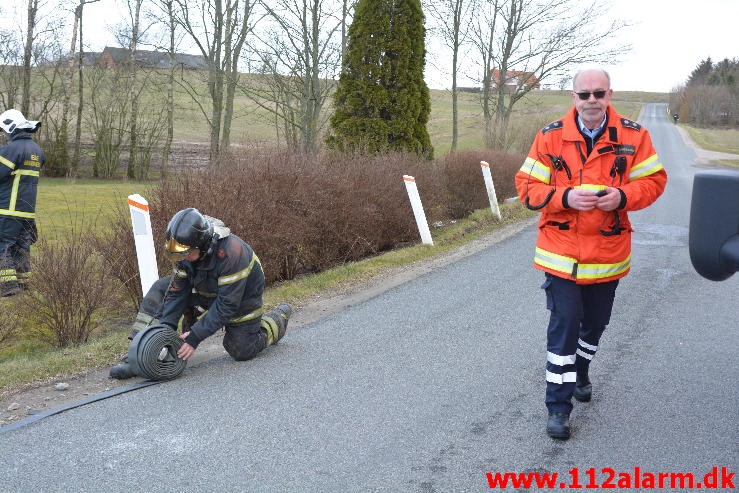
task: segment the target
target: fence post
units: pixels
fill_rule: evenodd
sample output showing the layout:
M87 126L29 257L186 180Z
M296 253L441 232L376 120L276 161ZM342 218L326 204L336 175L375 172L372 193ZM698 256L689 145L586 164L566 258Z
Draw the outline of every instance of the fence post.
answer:
M403 178L406 188L412 207L421 238L423 244L433 245L433 242L417 187L413 176L403 175Z
M501 220L501 215L493 182L490 170L490 165L485 161L481 161L480 163L485 184L487 191L489 201L491 210L494 216L499 220Z
M142 291L143 295L146 295L150 288L159 278L152 230L148 203L140 194L135 194L127 196L131 217Z

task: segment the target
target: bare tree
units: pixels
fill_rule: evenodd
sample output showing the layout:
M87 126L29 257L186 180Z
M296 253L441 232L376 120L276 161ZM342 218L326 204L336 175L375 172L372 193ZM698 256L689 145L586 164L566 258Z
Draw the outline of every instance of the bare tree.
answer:
M492 110L491 104L493 66L495 66L495 35L497 30L498 14L501 0L481 0L477 6L477 13L472 30L472 40L478 51L481 60L482 74L481 80L482 86L482 96L481 100L485 130L485 143L488 148L493 148Z
M346 49L347 41L347 37L348 27L350 23L349 20L352 16L352 13L356 4L358 0L342 0L341 27L341 59L343 60Z
M163 22L166 26L166 30L168 41L165 51L168 53L169 67L166 79L166 90L167 96L165 105L166 111L166 133L161 153L160 170L163 177L168 175L168 164L174 133L174 92L176 64L175 59L177 43L177 25L174 15L174 0L159 0L157 5L160 10L165 16Z
M226 89L224 105L223 131L221 141L221 149L229 149L230 143L231 125L234 113L233 105L236 89L239 79L239 73L238 66L242 50L245 45L248 36L254 28L254 14L255 0L242 0L242 6L237 0L226 7L226 18L224 51L225 55L224 66Z
M490 113L484 116L495 121L485 121L486 126L494 135L487 135L493 147L504 150L508 137L508 125L514 105L542 82L560 76L577 64L612 62L621 54L629 50L629 46L610 44L611 38L627 24L618 20L608 23L604 21L608 6L600 0L584 6L574 0L484 0L493 15L487 18L496 21L491 25L480 24L475 31L476 44L484 61L489 60L492 64L482 76L483 81L487 79L491 87L484 100L491 104Z
M0 98L4 108L12 108L16 106L16 102L20 97L22 82L22 70L18 69L22 67L23 51L23 47L16 36L10 32L0 32L0 42L3 48L0 52Z
M30 105L31 77L31 63L34 38L34 32L36 28L36 15L38 11L39 0L28 0L27 28L24 48L23 65L22 102L21 100L21 113L28 114Z
M71 100L76 64L79 72L78 83L81 89L83 85L82 76L83 55L81 48L76 57L75 53L79 34L80 41L82 36L81 31L83 11L85 5L96 2L101 0L81 0L74 10L74 17L70 50L67 61L67 68L64 80L64 85L61 120L57 146L59 158L64 161L64 168L72 175L76 175L78 164L81 132L77 132L74 144L75 154L75 158L69 163L68 147L69 135L69 115L71 107ZM78 101L81 110L82 98ZM78 123L78 128L81 128Z
M210 128L210 161L215 164L220 154L222 145L228 147L230 139L230 125L233 114L233 99L238 78L238 62L246 37L252 28L252 12L254 8L255 0L200 0L198 8L193 9L191 0L174 0L175 7L174 18L201 53L207 63L207 85L211 106L209 115L204 107L201 108ZM185 83L184 87L196 103L200 105L196 88ZM222 135L225 125L229 129Z
M266 7L271 22L258 36L258 42L253 51L259 56L264 76L262 85L241 86L248 96L282 123L286 141L289 146L310 154L317 150L320 132L327 118L322 112L325 103L334 85L333 80L340 68L340 46L335 37L341 27L341 20L337 20L337 5L329 0L274 0Z
M57 167L66 163L57 158L56 147L58 128L57 116L59 112L56 106L60 99L62 88L59 61L63 57L61 46L59 42L63 21L57 10L40 15L40 11L46 11L50 4L42 0L29 0L15 4L19 9L2 13L6 18L10 18L15 27L0 33L3 44L2 65L0 72L2 80L2 98L6 108L17 108L30 118L41 120L45 122L39 137L47 151L47 170L51 172ZM26 4L25 10L20 9L20 3Z
M127 86L128 80L125 67L115 67L111 68L93 67L88 74L88 80L90 87L86 114L86 127L89 131L94 143L93 176L101 178L109 178L114 177L121 161L121 156L126 142L129 126L130 108L129 93Z
M467 37L471 25L469 17L474 7L474 0L425 0L425 6L438 25L432 30L439 33L443 42L452 51L452 63L451 67L452 77L452 135L451 152L456 151L458 143L458 92L457 87L460 50Z
M129 159L127 169L127 176L130 180L136 177L138 164L137 160L138 156L138 113L139 103L137 95L138 89L137 73L138 67L138 61L136 57L136 53L140 42L141 30L140 22L142 0L128 0L127 2L130 24L130 39L128 44L129 54L127 62L129 74L129 87L130 115L129 122L130 126L129 141Z
M21 97L21 112L28 115L31 110L31 90L32 92L31 82L32 68L35 56L34 49L38 39L43 36L48 38L52 33L56 33L58 29L58 19L53 15L46 15L39 18L37 16L40 9L44 10L50 7L45 1L39 0L27 0L26 29L23 47ZM40 51L36 47L36 52Z

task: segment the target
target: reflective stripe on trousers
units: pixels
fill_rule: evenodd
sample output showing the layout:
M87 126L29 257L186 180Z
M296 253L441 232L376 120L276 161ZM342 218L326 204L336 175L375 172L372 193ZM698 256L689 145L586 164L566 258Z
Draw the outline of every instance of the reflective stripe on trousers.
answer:
M550 311L550 318L547 330L546 397L545 402L549 410L568 413L572 410L571 398L575 385L577 372L582 360L588 363L597 350L600 338L610 318L618 280L588 285L577 285L574 281L562 278L546 273L543 288L546 293L547 307ZM578 357L579 353L588 354L591 358Z

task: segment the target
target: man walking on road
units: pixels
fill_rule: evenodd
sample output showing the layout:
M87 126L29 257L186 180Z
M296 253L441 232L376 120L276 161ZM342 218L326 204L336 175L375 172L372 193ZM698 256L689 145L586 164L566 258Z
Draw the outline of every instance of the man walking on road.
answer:
M645 208L657 200L666 186L667 176L645 128L617 113L610 104L612 93L609 74L600 68L577 72L573 80L572 108L562 119L549 124L538 133L525 161L514 179L520 199L529 209L541 212L533 266L545 274L543 286L550 317L547 334L546 393L545 401L548 411L546 431L553 438L567 440L570 436L569 416L572 409L571 397L583 402L591 401L592 387L589 377L589 365L597 350L602 333L609 322L619 279L628 274L631 263L631 226L626 212Z

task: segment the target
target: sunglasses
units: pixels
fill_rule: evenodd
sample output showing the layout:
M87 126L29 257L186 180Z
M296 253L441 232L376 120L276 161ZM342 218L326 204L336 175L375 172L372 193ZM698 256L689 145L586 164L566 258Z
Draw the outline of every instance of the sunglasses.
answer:
M592 94L596 99L600 99L604 98L607 92L606 90L596 90L598 91L588 92L575 92L575 93L579 98L579 99L584 101L589 99Z

